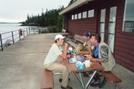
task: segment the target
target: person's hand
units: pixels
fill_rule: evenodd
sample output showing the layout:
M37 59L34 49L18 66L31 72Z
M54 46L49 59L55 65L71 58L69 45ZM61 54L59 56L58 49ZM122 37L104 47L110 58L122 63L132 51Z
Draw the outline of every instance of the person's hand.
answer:
M85 55L91 62L93 58L91 55L90 55Z
M90 44L89 42L88 47L91 48L91 43Z
M59 63L63 62L63 58L61 56L58 61Z
M77 53L75 54L80 54L80 51L76 51L78 50L74 51Z
M68 43L64 43L64 46L67 47L68 47Z

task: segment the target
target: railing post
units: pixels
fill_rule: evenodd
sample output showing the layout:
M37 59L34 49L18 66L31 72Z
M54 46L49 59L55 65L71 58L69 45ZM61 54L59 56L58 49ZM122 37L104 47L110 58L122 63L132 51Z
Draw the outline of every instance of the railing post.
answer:
M14 39L13 30L12 32L12 39L14 45Z
M30 33L30 26L29 28L29 35Z
M25 30L23 30L23 35L25 38Z
M28 35L28 31L26 27L27 36Z
M34 29L32 29L33 31L33 35L34 33Z
M18 30L19 38L20 41L20 30Z
M3 50L2 38L1 33L0 36L1 46L2 52Z

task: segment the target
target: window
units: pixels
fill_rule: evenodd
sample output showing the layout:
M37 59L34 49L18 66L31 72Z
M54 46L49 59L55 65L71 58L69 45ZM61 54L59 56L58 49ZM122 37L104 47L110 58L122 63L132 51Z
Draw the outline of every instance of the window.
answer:
M82 15L84 15L81 17L86 18L87 18L87 11L86 11L85 12L84 11Z
M88 13L88 17L94 17L94 8L93 10L89 10Z
M125 32L134 32L134 11L133 13L134 7L134 1L132 0L126 0L125 6L124 19L123 23L123 27L122 31Z
M78 19L81 19L81 13L78 14Z
M71 18L71 20L74 20L74 15L72 15Z
M77 14L75 14L75 19L77 19Z

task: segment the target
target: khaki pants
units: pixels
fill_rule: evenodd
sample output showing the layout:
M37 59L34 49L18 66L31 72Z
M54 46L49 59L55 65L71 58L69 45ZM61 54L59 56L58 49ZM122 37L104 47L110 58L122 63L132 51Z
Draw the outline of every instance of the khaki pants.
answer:
M61 76L62 80L61 84L63 87L67 87L68 82L68 78L69 74L67 69L66 66L60 63L49 63L51 64L46 64L45 67L45 69L53 71L61 72Z

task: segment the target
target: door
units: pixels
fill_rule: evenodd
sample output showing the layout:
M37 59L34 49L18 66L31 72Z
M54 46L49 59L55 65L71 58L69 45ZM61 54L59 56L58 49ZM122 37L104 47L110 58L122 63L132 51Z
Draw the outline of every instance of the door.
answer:
M100 14L99 19L100 17L99 22L99 27L98 25L99 29L99 32L101 37L101 41L107 43L109 46L112 52L114 52L114 43L115 33L116 19L116 15L117 7L115 6L111 7L110 7L99 9Z

